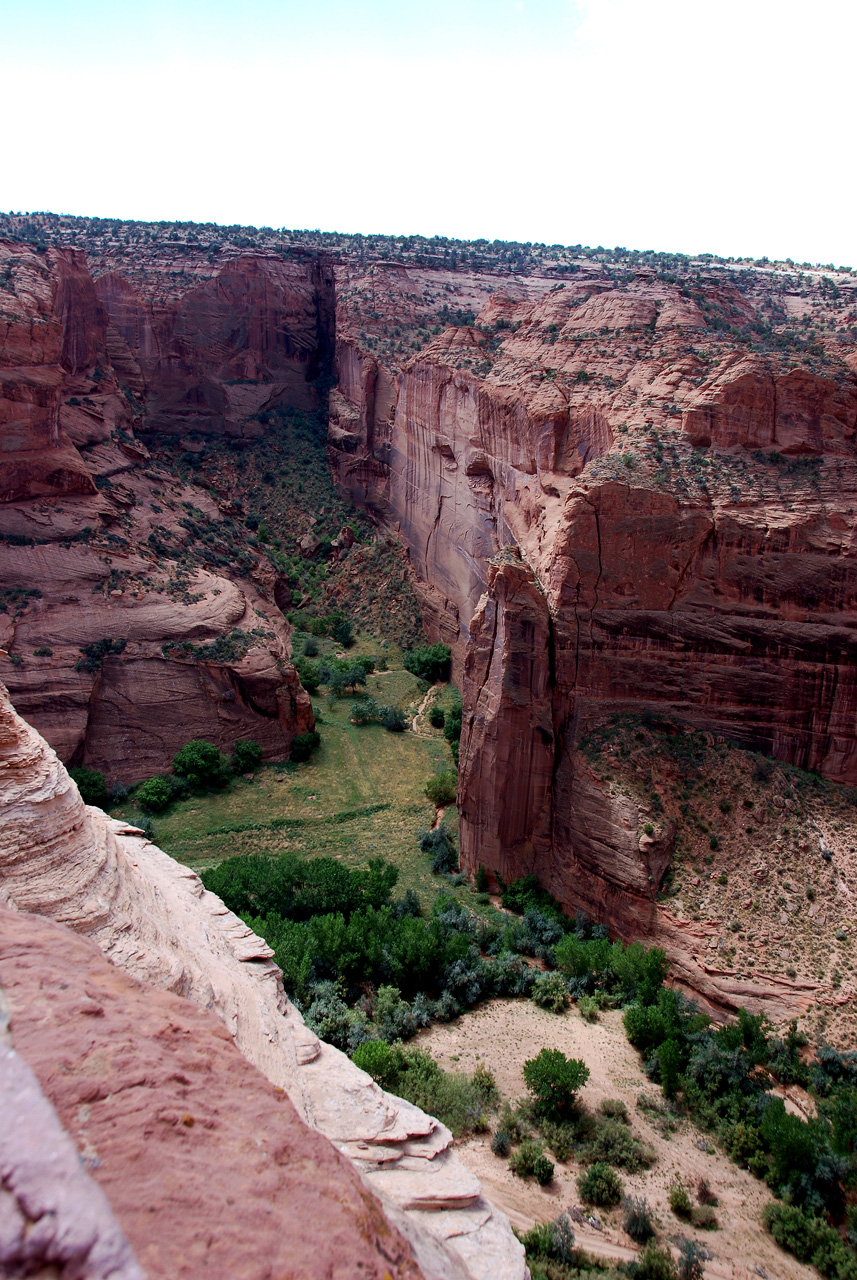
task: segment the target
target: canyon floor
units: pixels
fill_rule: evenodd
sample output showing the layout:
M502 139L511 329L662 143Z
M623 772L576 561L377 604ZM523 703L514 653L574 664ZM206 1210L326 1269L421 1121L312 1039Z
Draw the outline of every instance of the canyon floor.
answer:
M390 669L368 675L366 692L379 702L399 707L417 727L404 733L390 733L378 725L355 725L349 720L354 697L335 698L322 692L313 699L322 746L306 763L264 766L253 775L234 780L226 791L179 802L167 813L154 819L155 840L173 856L199 872L229 856L294 852L305 856L332 855L355 867L379 855L393 862L399 870L398 892L414 889L428 905L439 885L417 845L417 832L431 826L437 811L424 795L424 785L434 774L452 768L451 752L440 729L432 728L427 719L429 704L448 706L454 694L450 685L433 686L427 693L425 684L400 667L401 651L364 632L348 654L379 653ZM131 803L115 811L117 815L141 822L145 816ZM340 652L332 642L322 637L318 642L321 658ZM456 814L452 807L444 815L448 826L455 830ZM472 900L469 888L458 891Z
M521 1068L544 1047L560 1049L568 1056L583 1059L591 1073L580 1099L592 1110L605 1098L620 1099L626 1104L634 1132L658 1153L654 1167L632 1176L622 1175L628 1194L645 1196L654 1210L662 1243L682 1236L696 1240L711 1254L704 1267L707 1280L748 1280L759 1275L758 1266L773 1280L807 1280L817 1274L780 1250L759 1222L762 1208L771 1198L766 1186L714 1148L709 1137L685 1116L668 1117L638 1105L639 1097L663 1108L661 1091L646 1078L639 1056L626 1039L619 1011L601 1013L599 1023L587 1023L574 1008L559 1016L522 1000L492 1000L454 1023L434 1026L419 1034L418 1044L449 1070L473 1071L480 1061L494 1073L499 1089L511 1102L527 1094ZM489 1134L472 1136L459 1145L460 1159L478 1176L491 1200L503 1209L519 1232L556 1217L571 1206L582 1207L575 1180L582 1166L556 1163L554 1181L545 1188L513 1176L506 1160L491 1154ZM677 1172L689 1188L704 1176L719 1199L717 1231L699 1231L678 1220L668 1206L668 1184ZM621 1212L597 1210L601 1231L582 1223L574 1226L578 1246L602 1260L631 1261L640 1251L620 1227Z

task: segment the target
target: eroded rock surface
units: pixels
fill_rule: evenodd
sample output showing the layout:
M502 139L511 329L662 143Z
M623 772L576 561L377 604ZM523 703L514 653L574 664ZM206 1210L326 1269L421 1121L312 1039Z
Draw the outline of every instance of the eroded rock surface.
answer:
M64 1249L84 1253L83 1241L98 1230L86 1264L74 1275L133 1280L226 1276L251 1280L277 1275L416 1279L421 1274L403 1237L387 1220L351 1165L324 1137L301 1121L287 1095L242 1056L222 1020L185 999L139 983L107 960L93 942L54 922L0 907L0 979L7 995L19 1065L25 1060L48 1097L68 1133L52 1134L58 1154L42 1168L27 1170L29 1197L49 1192L61 1169L65 1184L59 1202L66 1215ZM3 1127L0 1146L20 1188L25 1154L37 1150L30 1106L0 1088L13 1128ZM106 1195L88 1193L101 1213L96 1218L80 1189L89 1182L85 1168ZM139 1267L115 1222L109 1231L113 1214L133 1247ZM36 1240L26 1241L34 1261Z
M0 833L0 896L18 909L47 916L90 938L117 967L143 983L180 995L218 1015L247 1059L290 1096L299 1116L350 1157L366 1182L381 1198L387 1216L405 1235L424 1274L429 1277L489 1277L499 1258L512 1280L525 1274L523 1254L504 1217L487 1204L476 1181L457 1160L448 1131L433 1118L382 1091L341 1052L316 1039L286 998L270 948L204 888L196 875L175 862L132 829L85 805L54 752L16 713L0 685L0 799L5 817Z
M28 1063L12 1046L9 1030L9 1006L0 987L0 1113L4 1118L0 1131L0 1273L9 1280L48 1275L67 1280L147 1280L108 1201L82 1165L79 1154ZM7 937L3 926L12 914L0 907L0 969ZM33 922L37 931L46 926Z
M149 451L134 433L143 425L148 383L137 357L155 352L168 380L164 340L139 336L133 353L98 296L83 254L67 248L40 254L20 245L0 243L0 553L0 646L14 656L4 672L17 703L69 763L100 769L111 782L133 783L165 768L178 748L194 737L206 737L228 751L240 737L254 737L269 759L287 759L292 737L313 727L312 707L291 663L290 629L276 603L276 581L269 565L246 547L247 530L231 521L228 504L149 464ZM254 341L270 355L268 373L286 378L292 346L278 293L265 313L266 276L251 265L246 272L259 288L247 298L258 327L232 338L241 350ZM201 361L218 362L221 381L239 373L207 330L203 344L186 322L184 343L199 346ZM208 565L186 554L195 539L208 539ZM203 391L186 386L183 395L202 414ZM161 389L151 411L157 416L174 392ZM243 371L264 382L256 364ZM241 411L249 418L258 408L248 402ZM248 396L248 385L241 380L233 389Z

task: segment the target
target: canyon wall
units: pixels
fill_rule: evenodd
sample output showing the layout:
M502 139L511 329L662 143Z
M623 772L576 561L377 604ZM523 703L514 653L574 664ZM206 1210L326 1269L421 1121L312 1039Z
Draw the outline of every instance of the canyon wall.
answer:
M188 402L175 410L172 429L262 433L254 415L271 396L312 397L306 373L325 364L324 270L316 263L250 262L193 291L182 306L153 295L136 318L116 272L95 284L82 254L72 249L35 250L9 242L0 246L0 647L12 654L3 671L17 703L70 763L100 769L111 783L130 784L163 769L187 740L203 736L228 751L239 738L255 737L269 760L287 758L293 736L313 728L312 707L290 661L290 629L276 603L277 578L261 554L247 550L248 530L235 531L230 504L154 464L137 433L154 422L161 429L171 396ZM190 550L197 535L212 545L206 558ZM245 556L238 571L225 554L237 546ZM128 305L115 311L117 295Z
M392 372L351 335L338 333L338 392L331 404L331 458L341 484L403 538L420 579L428 633L451 644L464 702L459 799L462 862L507 879L532 871L569 910L581 908L627 935L660 939L691 985L725 1008L760 996L738 981L730 994L694 968L680 930L656 897L672 858L674 830L647 837L641 811L617 800L589 774L578 747L589 731L616 716L663 716L848 785L857 784L857 651L855 647L857 464L857 382L854 332L838 328L857 297L857 285L838 297L827 346L812 353L753 340L770 322L770 282L723 271L690 289L643 273L621 283L589 269L589 277L560 283L530 279L528 296L495 283L472 325L446 329ZM805 287L786 297L795 321L823 303ZM723 315L746 327L738 343L723 326ZM780 1009L801 1007L803 996L785 992Z

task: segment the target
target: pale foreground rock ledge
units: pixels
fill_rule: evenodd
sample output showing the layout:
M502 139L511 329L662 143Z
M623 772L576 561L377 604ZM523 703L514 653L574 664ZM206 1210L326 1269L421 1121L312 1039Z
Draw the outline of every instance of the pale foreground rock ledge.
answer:
M505 1216L482 1197L479 1181L462 1166L451 1146L451 1135L438 1121L382 1090L342 1053L317 1039L285 996L271 949L203 887L198 877L130 828L85 805L54 751L16 712L0 683L0 899L12 907L50 917L93 939L116 965L140 981L175 993L220 1016L246 1058L287 1092L302 1119L325 1136L349 1158L382 1202L387 1218L402 1230L427 1280L523 1280L528 1275L523 1252Z

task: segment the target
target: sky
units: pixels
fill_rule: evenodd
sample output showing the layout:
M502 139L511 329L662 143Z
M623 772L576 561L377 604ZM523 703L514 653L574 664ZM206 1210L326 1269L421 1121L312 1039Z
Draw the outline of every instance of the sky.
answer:
M348 232L438 235L776 258L857 266L857 166L854 161L853 59L857 35L857 5L845 0L464 0L76 0L0 0L0 77L7 106L0 152L0 208L154 220L194 220Z

